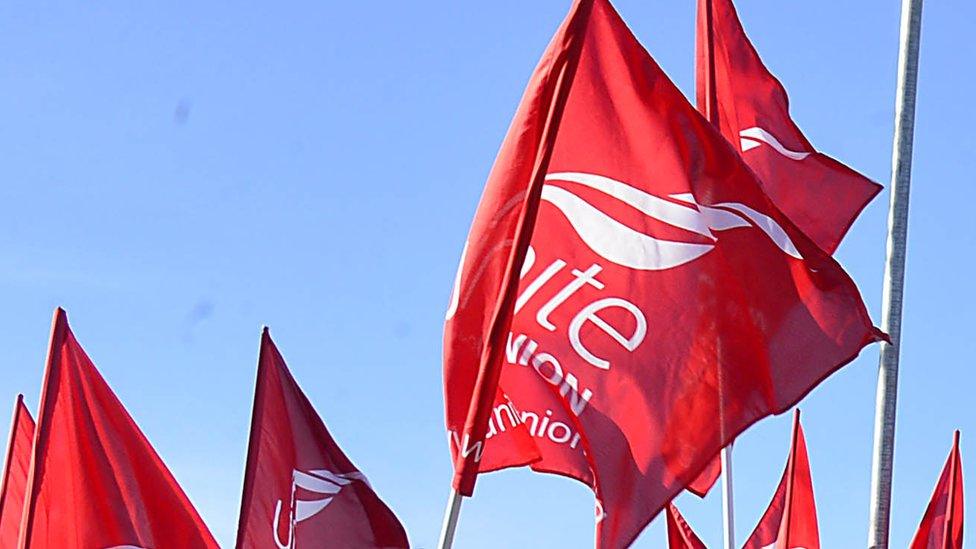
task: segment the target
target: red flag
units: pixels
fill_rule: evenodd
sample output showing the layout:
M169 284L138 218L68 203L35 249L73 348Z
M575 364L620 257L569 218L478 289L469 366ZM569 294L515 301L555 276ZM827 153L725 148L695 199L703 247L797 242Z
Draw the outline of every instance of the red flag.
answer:
M918 530L911 543L911 549L961 549L963 545L964 500L962 466L959 444L959 431L955 431L952 448L930 502L925 512Z
M669 549L708 549L705 545L698 537L691 528L673 503L668 505L667 518L667 525L668 545Z
M168 547L217 549L216 542L171 474L78 343L69 326L65 312L59 308L54 316L43 389L39 408L37 430L29 476L23 529L20 544L21 549L78 549L124 547L155 549Z
M800 413L797 409L794 416L792 445L786 468L780 483L767 510L750 537L744 545L742 549L819 549L820 545L815 502L811 476L805 440L800 422Z
M576 0L569 14L550 44L534 73L493 167L464 248L445 325L444 348L444 374L446 421L455 468L454 487L464 495L472 495L477 473L515 465L523 465L539 460L539 455L521 423L519 414L498 386L502 360L519 282L517 271L524 262L539 206L540 196L565 102L577 63L592 0ZM483 456L489 417L497 408L513 419L512 435L497 442L494 455Z
M697 38L697 91L699 108L712 119L756 174L775 205L801 230L826 252L833 253L860 212L881 189L879 185L839 162L815 150L790 117L787 93L781 83L769 72L745 34L731 0L699 0Z
M405 532L397 518L373 491L365 476L353 465L336 443L289 371L265 328L262 336L237 545L238 549L278 547L284 549L325 547L362 548L409 548Z
M35 423L23 400L23 395L18 395L15 403L3 474L0 480L0 548L15 548L18 542L31 450L34 437Z
M714 485L722 472L720 455L714 458L706 467L698 477L687 486L687 490L701 497L705 497Z
M461 493L470 493L471 466L480 456L482 470L525 464L539 454L533 469L566 475L590 484L598 495L598 544L603 547L623 547L740 432L765 415L784 412L822 380L882 334L873 328L856 288L837 263L819 249L776 208L736 152L688 102L644 50L606 0L582 0L574 5L534 76L485 189L460 268L445 330L445 387L453 450L469 457L455 463ZM504 287L505 279L519 279L507 319L504 306L496 323L484 313ZM521 234L507 229L515 218L531 219L531 244L523 257L512 251ZM552 66L564 51L569 62L554 73ZM479 381L497 378L500 391Z

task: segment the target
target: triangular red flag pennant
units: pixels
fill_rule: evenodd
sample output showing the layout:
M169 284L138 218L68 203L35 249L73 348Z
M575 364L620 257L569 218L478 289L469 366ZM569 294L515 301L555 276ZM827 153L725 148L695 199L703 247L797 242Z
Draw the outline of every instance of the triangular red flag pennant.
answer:
M217 549L217 544L183 491L79 344L70 329L65 312L58 308L54 317L28 484L23 530L19 547L23 549L80 549L117 547L155 549L170 547L193 549Z
M708 549L705 545L690 527L678 510L674 503L668 505L667 516L667 527L668 545L669 549Z
M15 403L2 479L0 477L0 548L15 548L18 542L26 488L27 476L34 436L35 423L23 400L23 395L18 395Z
M854 358L863 346L883 336L872 325L853 281L776 207L731 145L693 108L640 45L607 0L576 1L532 79L488 181L462 259L445 327L445 386L448 428L455 458L455 488L470 495L477 472L530 463L534 469L569 476L591 485L597 494L598 546L625 547L737 434L762 417L787 410L828 375ZM528 230L531 246L520 247Z
M815 501L805 439L800 421L800 413L797 409L794 416L792 442L787 465L779 485L770 504L753 533L744 545L742 549L819 549L820 545Z
M364 475L355 467L338 446L289 371L266 328L262 334L254 405L237 544L237 549L340 547L353 549L409 547L404 529L396 517L375 493Z
M731 0L698 0L697 51L697 92L699 109L708 113L757 176L773 202L794 224L827 253L833 253L860 212L881 189L879 185L841 163L815 150L790 117L788 96L783 86L766 68L744 31Z
M955 431L953 445L930 502L927 507L918 530L911 543L910 549L962 549L963 542L964 498L962 464L959 446L959 431Z

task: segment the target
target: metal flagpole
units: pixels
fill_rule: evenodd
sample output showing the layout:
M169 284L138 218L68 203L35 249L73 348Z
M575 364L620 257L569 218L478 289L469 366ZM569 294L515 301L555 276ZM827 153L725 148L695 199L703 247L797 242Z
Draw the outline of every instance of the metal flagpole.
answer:
M723 524L724 542L725 549L735 549L733 494L732 465L732 443L721 450L722 482Z
M438 549L450 549L452 548L459 516L463 497L456 489L452 489L448 505L446 509L439 542Z
M887 245L882 302L883 317L881 328L891 336L891 344L881 342L876 409L868 548L887 549L889 529L899 355L911 169L922 7L922 0L903 0L895 111L895 129L893 147Z

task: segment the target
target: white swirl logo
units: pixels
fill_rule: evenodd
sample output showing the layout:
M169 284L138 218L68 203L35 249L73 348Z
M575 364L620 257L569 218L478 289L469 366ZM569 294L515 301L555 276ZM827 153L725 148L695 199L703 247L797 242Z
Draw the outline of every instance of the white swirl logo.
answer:
M740 131L740 146L741 144L742 153L758 147L764 142L780 154L788 158L799 161L807 157L812 153L800 151L795 151L788 149L773 135L761 128L757 127L753 127Z
M546 175L546 182L561 181L577 183L602 192L663 223L706 237L713 243L676 242L650 236L625 225L570 191L548 182L543 188L542 198L560 210L586 245L603 258L619 265L637 270L666 270L692 261L706 254L714 248L718 238L714 232L738 228L756 227L766 234L775 245L786 254L798 259L802 257L784 230L772 218L741 203L726 202L708 206L698 204L691 194L670 195L671 202L619 181L607 177L586 173L566 172Z
M288 517L288 533L286 542L282 542L279 536L279 525L283 503L281 499L277 501L272 527L274 532L275 542L279 549L295 549L295 530L296 524L308 519L324 510L343 487L357 480L368 484L366 477L358 471L348 473L336 474L326 470L311 470L307 472L294 470L291 494L291 505ZM303 500L295 498L297 488L325 496L317 499Z

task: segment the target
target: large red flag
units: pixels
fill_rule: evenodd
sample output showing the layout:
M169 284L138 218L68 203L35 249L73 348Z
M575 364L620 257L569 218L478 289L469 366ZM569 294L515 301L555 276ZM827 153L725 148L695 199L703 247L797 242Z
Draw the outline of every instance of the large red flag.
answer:
M815 501L805 440L800 422L800 413L797 409L794 416L793 432L790 453L783 476L770 504L753 533L744 545L742 549L819 549L820 545Z
M669 549L708 549L705 545L690 527L678 510L674 503L668 505L667 516L667 527L668 545Z
M815 150L790 117L788 96L783 86L767 69L745 34L731 0L699 0L697 34L697 92L699 108L710 116L756 174L773 203L801 230L826 252L833 253L860 212L881 189L879 185L839 162Z
M24 549L160 548L215 549L219 547L186 496L138 427L101 376L72 333L65 312L60 308L55 312L29 476L23 528L19 548Z
M645 51L606 0L576 2L535 73L490 176L463 255L445 330L445 383L448 423L456 459L456 488L470 494L477 464L482 471L531 462L534 469L566 475L590 484L597 493L598 546L623 547L740 432L762 417L786 410L881 334L873 328L856 288L836 262L818 248L779 211L728 142L691 106ZM518 245L529 228L532 244L520 255ZM517 280L516 293L503 281Z
M266 328L262 336L237 545L238 549L262 549L272 547L284 549L302 549L339 547L352 549L409 547L405 532L397 518L375 493L364 475L355 467L338 446L289 371Z
M917 532L912 541L910 549L962 549L963 543L964 499L962 465L959 444L959 430L954 433L953 446Z
M18 395L15 403L2 479L0 477L0 548L12 548L17 546L22 515L31 450L34 437L35 423L23 400L23 395Z

